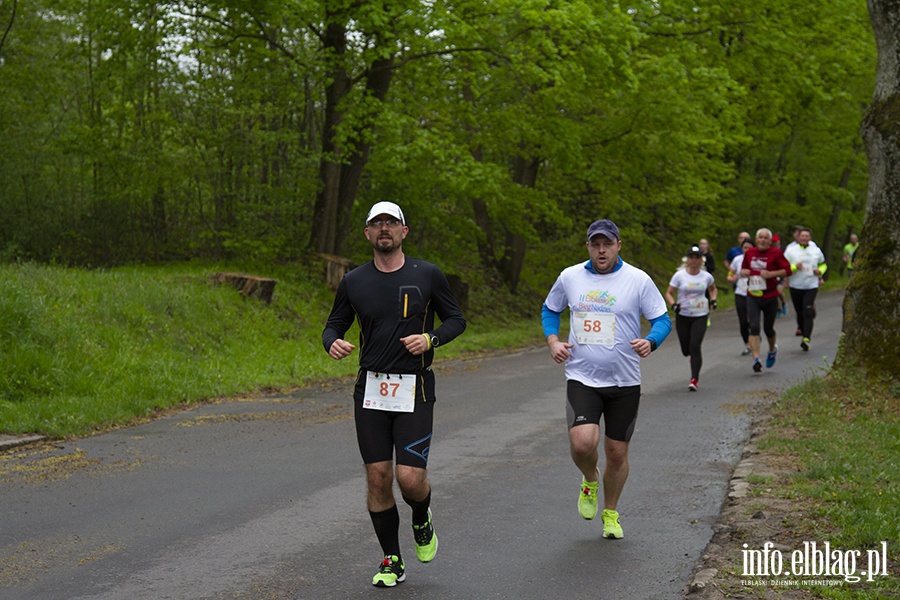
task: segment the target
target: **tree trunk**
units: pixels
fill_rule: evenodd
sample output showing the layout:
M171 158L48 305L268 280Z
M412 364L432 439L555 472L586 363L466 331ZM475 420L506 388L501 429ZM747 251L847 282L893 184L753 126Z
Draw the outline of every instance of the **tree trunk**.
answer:
M324 39L325 50L334 55L334 67L329 70L328 78L331 82L326 89L325 113L322 137L322 157L320 161L320 189L317 195L313 215L313 226L311 234L310 247L318 253L337 254L337 232L342 153L336 142L337 132L342 120L342 114L339 109L340 101L347 96L351 87L350 79L343 61L347 49L346 28L343 24L332 22L326 28Z
M861 130L869 161L869 184L865 219L860 238L860 246L854 258L854 268L844 301L843 335L836 362L836 368L850 367L862 369L870 378L898 379L900 336L900 0L867 0L878 51L878 63L875 90L871 106L863 121Z
M355 231L362 228L363 223L351 224L350 219L353 207L359 188L365 166L368 161L372 142L362 140L371 140L371 135L359 135L346 164L342 168L340 184L337 232L334 253L340 254L342 250L347 235L351 228ZM366 75L366 93L377 100L379 104L383 102L389 90L393 75L393 56L377 59L369 66ZM360 124L362 129L374 129L374 115L372 122Z
M352 136L357 140L353 147L343 148L336 143L340 126L345 122L341 104L352 91L353 82L346 68L343 58L347 51L347 29L343 24L333 23L326 28L325 45L338 58L330 74L331 83L326 90L326 101L320 169L321 188L316 199L310 246L316 253L340 255L350 226L349 221L364 169L369 157L371 143L363 140L371 139L369 135ZM393 55L375 60L366 69L365 88L366 94L381 102L387 95L393 75ZM374 115L370 115L365 121L354 126L364 130L374 128Z
M524 262L527 246L525 236L517 231L508 231L507 234L505 254L502 263L502 275L508 286L511 293L516 294ZM535 188L540 160L536 158L527 159L517 156L514 160L514 171L513 176L516 184L531 189ZM525 211L530 210L527 205Z

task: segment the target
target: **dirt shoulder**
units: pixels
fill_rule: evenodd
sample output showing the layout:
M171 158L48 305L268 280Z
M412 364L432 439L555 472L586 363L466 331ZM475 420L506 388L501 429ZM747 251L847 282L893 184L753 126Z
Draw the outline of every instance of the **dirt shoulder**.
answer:
M798 470L792 458L760 450L757 445L758 440L769 430L770 405L759 406L753 421L751 437L730 482L729 494L725 501L711 541L695 569L691 583L685 588L683 597L688 600L756 599L782 598L799 599L819 597L812 591L802 587L792 588L773 585L754 585L752 578L742 576L744 547L759 550L769 541L785 554L802 545L803 539L810 540L804 529L805 517L812 507L795 498L784 497L782 484Z

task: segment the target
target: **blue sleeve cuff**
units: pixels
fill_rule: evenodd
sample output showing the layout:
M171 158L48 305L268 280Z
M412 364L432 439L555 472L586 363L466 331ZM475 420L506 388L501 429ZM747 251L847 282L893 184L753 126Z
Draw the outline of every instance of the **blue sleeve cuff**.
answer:
M552 334L559 335L561 320L561 313L550 310L545 303L542 307L542 325L545 337L545 338Z
M654 319L650 320L651 328L649 333L645 338L654 343L657 349L671 332L672 326L668 313L663 313L662 315Z

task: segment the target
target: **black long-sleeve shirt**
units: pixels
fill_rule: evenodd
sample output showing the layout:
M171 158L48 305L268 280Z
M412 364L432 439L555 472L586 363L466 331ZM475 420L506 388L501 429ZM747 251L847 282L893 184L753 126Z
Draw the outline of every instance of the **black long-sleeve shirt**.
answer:
M712 251L708 251L703 255L705 259L704 268L708 273L713 274L715 270L716 266L714 257Z
M322 334L323 345L327 353L336 339L341 339L357 317L360 325L359 364L362 369L384 373L422 373L433 361L434 349L414 357L399 339L414 334L430 333L437 336L441 346L462 334L466 327L466 321L444 273L435 264L406 256L404 265L397 271L386 273L379 271L372 260L347 273L339 284L332 310ZM435 330L434 324L435 313L440 319L442 324Z

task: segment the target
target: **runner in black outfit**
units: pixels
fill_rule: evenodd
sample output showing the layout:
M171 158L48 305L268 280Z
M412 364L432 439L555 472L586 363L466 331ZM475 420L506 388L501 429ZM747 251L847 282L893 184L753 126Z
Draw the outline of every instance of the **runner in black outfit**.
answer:
M403 499L412 509L412 520L417 555L420 561L429 562L434 558L438 545L430 512L431 488L426 471L432 432L433 405L435 400L435 378L431 367L435 347L453 340L465 330L466 322L444 274L435 264L405 256L401 244L408 231L402 211L394 202L378 202L369 212L365 234L375 250L373 260L347 273L339 285L332 310L322 336L324 348L336 360L350 355L355 346L342 338L356 317L360 325L360 368L354 391L355 419L359 448L366 467L368 508L384 557L373 581L374 586L391 587L405 580L405 566L401 555L398 534L400 519L392 488L395 473ZM434 329L435 314L441 319L441 325ZM396 450L396 471L392 466Z

